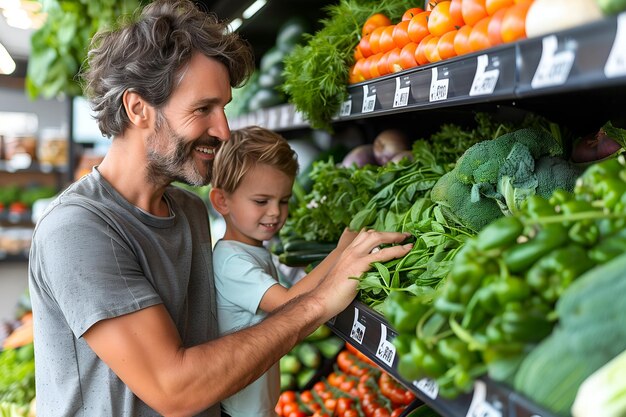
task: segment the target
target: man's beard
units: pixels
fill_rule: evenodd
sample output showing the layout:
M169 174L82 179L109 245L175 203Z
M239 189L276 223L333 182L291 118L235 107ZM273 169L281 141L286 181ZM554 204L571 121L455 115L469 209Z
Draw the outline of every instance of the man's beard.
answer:
M174 181L180 182L194 186L200 186L207 185L211 179L212 160L203 162L207 165L206 175L202 175L197 168L193 155L194 150L199 141L190 142L183 136L174 131L163 116L159 113L155 127L155 133L150 136L147 154L147 180L156 185L166 185ZM214 143L218 141L213 139Z

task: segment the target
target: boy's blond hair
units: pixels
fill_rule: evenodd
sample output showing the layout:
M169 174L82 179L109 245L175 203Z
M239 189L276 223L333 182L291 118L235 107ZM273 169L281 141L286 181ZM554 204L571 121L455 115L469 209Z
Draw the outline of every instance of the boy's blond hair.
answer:
M222 144L217 153L214 161L211 185L228 193L233 193L237 188L246 174L258 164L268 165L277 169L284 173L290 178L294 179L298 172L297 155L284 137L270 130L256 126L251 126L237 130L232 131L230 139Z

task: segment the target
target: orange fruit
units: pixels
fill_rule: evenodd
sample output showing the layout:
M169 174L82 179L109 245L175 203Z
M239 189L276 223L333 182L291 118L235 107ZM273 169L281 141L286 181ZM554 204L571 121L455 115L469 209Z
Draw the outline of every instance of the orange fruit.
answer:
M465 23L472 26L476 24L478 21L487 16L487 13L485 5L485 0L462 0L462 13L463 19Z
M442 60L447 59L453 57L457 55L454 48L454 40L459 30L454 30L449 32L448 32L441 36L438 43L437 49L440 56Z
M445 33L456 29L455 24L452 20L450 14L450 1L442 1L435 6L431 12L428 21L428 26L429 32L435 36L441 36Z
M424 55L428 61L432 63L437 62L441 60L438 50L438 44L440 37L436 36L432 36L426 43L424 47Z
M469 36L472 30L472 26L468 25L464 25L458 30L454 40L454 48L457 55L461 55L466 54L472 52L469 42Z
M430 34L428 27L428 18L431 12L430 11L426 11L414 16L410 21L408 28L408 35L411 41L419 44L420 41L425 37Z
M525 23L526 15L530 6L533 3L530 1L522 1L506 9L501 26L501 34L503 42L507 43L526 38Z
M396 47L393 37L393 31L396 25L391 25L383 28L379 41L380 52L386 52L391 50Z
M415 8L410 8L405 11L402 16L401 21L410 21L412 17L424 11L424 10L418 7L413 7Z
M423 65L429 63L429 61L425 54L425 47L428 42L433 38L433 34L429 34L420 41L415 51L415 59L418 65Z
M482 19L474 25L470 33L469 38L469 44L472 51L479 51L488 48L492 46L489 40L488 31L488 26L492 16L487 16Z
M502 21L507 8L503 8L495 12L491 17L488 27L488 35L489 41L493 47L502 43L503 43L501 32Z
M395 25L392 35L394 41L395 47L402 48L411 41L408 34L408 27L410 23L410 20L403 20Z
M402 48L400 55L400 67L404 70L418 66L415 58L415 52L418 45L414 42L410 42Z
M509 7L515 4L515 0L486 0L485 2L485 6L486 10L489 15L494 15L498 10Z
M378 27L391 25L392 23L390 19L385 15L381 13L376 13L369 17L365 22L362 28L362 36L368 36L372 31Z

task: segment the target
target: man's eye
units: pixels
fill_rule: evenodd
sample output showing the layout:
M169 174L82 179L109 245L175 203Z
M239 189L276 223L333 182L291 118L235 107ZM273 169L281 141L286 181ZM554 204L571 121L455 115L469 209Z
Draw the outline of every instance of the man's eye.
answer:
M263 205L267 203L267 200L254 200L255 203L259 205Z

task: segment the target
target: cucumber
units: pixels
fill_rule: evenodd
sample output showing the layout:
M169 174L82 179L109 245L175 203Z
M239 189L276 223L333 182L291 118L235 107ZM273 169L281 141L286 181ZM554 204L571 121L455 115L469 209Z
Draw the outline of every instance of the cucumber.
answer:
M301 389L305 388L314 377L316 375L317 371L316 369L306 368L305 368L296 375L297 385L299 389Z
M325 252L329 253L336 248L336 243L327 243L312 241L307 240L298 238L293 238L295 239L290 239L283 242L284 251L292 252L301 251L321 252Z
M329 359L335 358L338 353L344 348L345 342L340 338L336 336L331 336L325 339L312 342L317 346L317 347L324 358Z
M297 357L304 366L309 368L318 369L322 362L322 356L318 348L314 344L306 342L298 344L296 352Z
M302 364L299 360L295 355L290 353L282 357L279 362L280 369L281 373L286 373L296 375L302 368Z
M279 262L288 266L295 267L302 267L314 262L323 260L328 254L328 252L310 251L285 251L279 255Z

